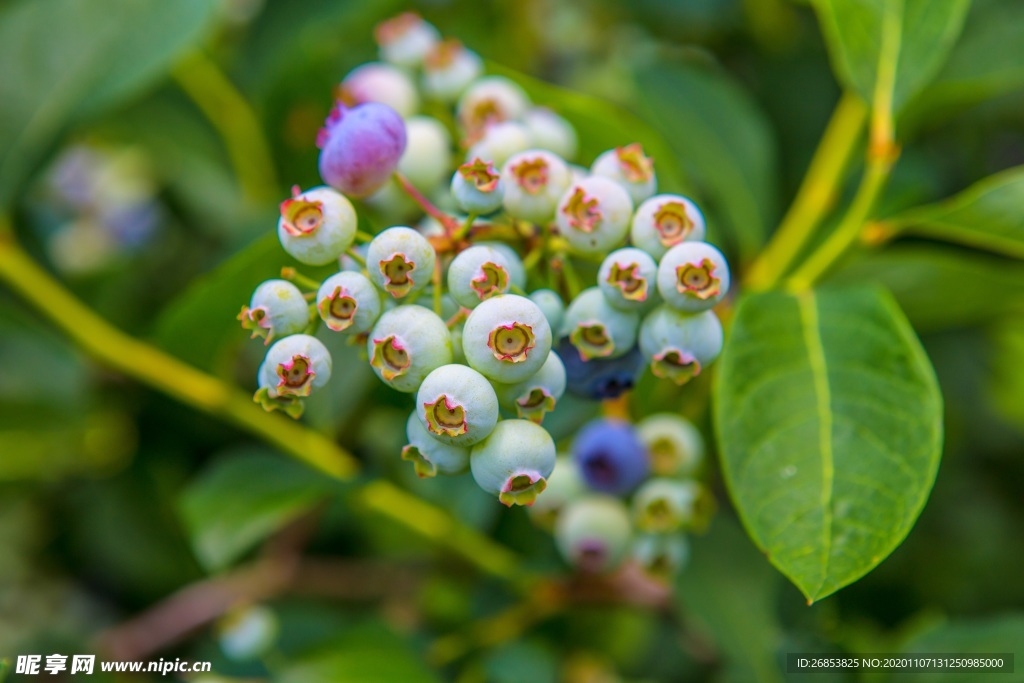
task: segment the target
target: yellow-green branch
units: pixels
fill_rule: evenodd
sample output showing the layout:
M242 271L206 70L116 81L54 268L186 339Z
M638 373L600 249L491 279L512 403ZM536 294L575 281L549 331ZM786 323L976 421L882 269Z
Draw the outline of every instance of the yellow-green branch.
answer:
M0 279L98 361L197 409L223 419L277 447L282 451L334 477L346 479L357 473L358 463L352 456L326 437L280 415L267 413L253 402L250 396L113 327L76 298L55 279L31 259L15 242L4 219L0 218Z

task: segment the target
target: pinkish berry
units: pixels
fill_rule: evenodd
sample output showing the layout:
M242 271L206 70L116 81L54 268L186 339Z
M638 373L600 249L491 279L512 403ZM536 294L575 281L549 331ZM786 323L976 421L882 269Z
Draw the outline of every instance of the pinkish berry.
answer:
M384 185L396 168L406 146L406 130L401 116L391 108L383 104L369 102L349 109L338 103L332 111L318 137L318 145L321 149L319 168L321 176L325 182L345 194L354 197L366 197Z

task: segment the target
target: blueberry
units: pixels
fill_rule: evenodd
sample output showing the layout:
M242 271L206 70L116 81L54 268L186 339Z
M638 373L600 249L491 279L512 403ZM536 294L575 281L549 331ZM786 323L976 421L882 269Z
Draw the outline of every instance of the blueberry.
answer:
M424 307L415 305L402 305L382 314L367 339L367 351L371 367L381 380L398 391L410 393L417 391L424 378L435 369L452 362L453 357L450 333L444 321L432 311Z
M724 298L730 287L730 273L724 255L714 246L704 242L685 241L673 247L660 259L657 275L657 287L664 301L672 307L685 312L700 312L711 308Z
M657 186L657 181L652 159L645 155L639 142L604 152L595 160L590 170L593 175L608 178L620 184L629 194L635 204L642 202L655 193Z
M490 214L501 207L504 194L504 184L493 163L475 156L471 161L461 165L453 175L450 187L451 194L462 210L477 214Z
M416 230L403 226L394 226L383 231L373 238L368 247L366 259L368 276L375 284L395 298L402 298L413 292L421 290L431 281L436 261L436 252L428 240Z
M483 69L483 62L479 55L465 47L459 40L447 39L435 44L426 55L423 66L422 86L425 93L435 99L450 102L458 98L472 82L478 78Z
M352 197L367 197L385 184L396 169L407 144L406 129L401 116L387 105L371 102L348 109L342 105L335 106L318 139L320 148L319 167L321 176L327 184Z
M570 304L566 312L562 330L575 347L581 360L591 360L597 358L612 358L624 355L635 345L640 324L640 314L636 311L629 311L616 308L612 306L599 287L591 287L580 293Z
M657 259L661 259L669 249L685 241L699 241L705 238L705 221L703 215L695 204L688 198L680 195L662 194L647 199L638 207L632 222L630 237L635 246L646 251Z
M408 443L402 450L401 456L403 460L411 462L414 466L416 472L419 477L433 477L439 474L444 475L460 474L469 469L470 449L444 443L432 437L423 423L417 411L413 411L407 420L406 431Z
M469 314L463 329L463 350L469 365L492 380L511 384L527 380L544 366L551 348L552 336L549 324L538 306L525 297L505 294L492 297L481 303Z
M632 535L632 530L626 506L619 500L610 496L590 494L572 501L561 511L555 526L555 540L560 553L570 565L588 572L605 572L613 570L620 562L628 550Z
M628 233L633 210L633 203L628 193L622 186L610 179L600 176L592 176L571 184L559 200L556 215L559 232L577 253L591 255L604 254L623 243Z
M500 502L506 505L532 505L539 494L545 490L547 479L552 474L556 461L555 445L551 437L545 429L527 420L505 420L498 423L487 439L473 447L469 461L473 478L482 489L499 497Z
M579 432L573 445L573 456L579 467L584 480L593 490L618 495L629 493L647 477L650 469L647 450L632 425L624 421L597 419L586 424Z
M501 174L505 185L505 192L503 200L505 209L510 216L535 223L547 223L553 219L560 199L570 185L572 178L567 164L558 156L545 150L528 150L511 156L503 165Z
M495 388L500 405L506 410L515 413L517 417L541 424L546 414L553 410L565 391L566 385L566 375L564 365L556 352L552 351L539 371L525 381L514 384L495 383Z
M350 334L364 334L372 328L382 311L381 292L361 273L347 271L336 274L324 280L317 293L317 306L320 316L328 328L334 331Z
M614 398L633 388L645 364L644 358L638 347L634 346L625 355L614 358L594 358L588 361L581 360L578 352L568 338L564 338L558 344L557 351L565 366L567 377L567 390L578 396L595 400Z
M666 476L683 476L692 475L699 467L704 457L705 446L703 438L697 428L689 421L681 416L671 413L656 413L646 417L636 424L638 433L648 449L651 460L652 471L656 474Z
M380 49L380 55L383 60L401 67L413 68L422 64L426 56L440 40L440 35L437 29L414 12L406 12L378 24L375 30L375 37Z
M252 330L252 338L264 337L267 344L279 338L301 332L309 325L310 319L309 307L298 287L286 280L273 279L261 283L253 293L249 306L243 308L238 317L244 329Z
M447 277L448 290L455 301L466 308L474 308L484 300L507 292L511 283L510 267L504 255L492 247L477 245L468 248L457 255L449 266Z
M422 423L432 437L440 442L458 446L470 446L481 441L491 433L498 421L499 411L498 399L492 386L483 375L469 367L457 364L448 364L433 370L424 380L418 390L416 402L416 411Z
M641 325L639 335L639 348L649 363L654 376L670 380L679 385L683 385L701 372L704 367L715 360L722 350L724 337L721 323L712 310L699 313L686 313L676 310L666 303L659 306L646 316Z
M419 106L419 97L414 83L406 72L390 64L375 62L370 62L355 68L345 77L340 86L340 98L348 107L370 102L375 102L387 105L403 117L413 116Z
M293 197L281 203L278 225L278 237L285 251L302 263L312 265L324 265L336 260L352 245L357 228L357 218L354 208L346 197L327 187L317 187L303 192L296 192Z

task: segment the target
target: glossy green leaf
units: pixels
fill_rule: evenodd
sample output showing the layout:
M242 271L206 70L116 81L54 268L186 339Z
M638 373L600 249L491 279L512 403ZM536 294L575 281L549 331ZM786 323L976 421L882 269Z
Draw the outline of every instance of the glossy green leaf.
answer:
M765 117L749 94L723 72L687 64L659 64L639 71L636 76L638 89L644 95L637 100L638 109L665 135L679 161L700 186L696 198L704 211L721 220L721 224L709 220L709 231L713 242L726 238L746 261L763 245L769 225L777 219L777 154L773 133Z
M783 639L782 629L776 613L775 602L780 582L779 576L766 564L735 522L723 515L716 518L709 532L691 541L691 560L677 580L676 600L682 615L692 618L696 624L722 651L725 661L725 682L758 681L764 683L784 681L777 659L777 650Z
M907 653L933 653L937 655L961 654L981 657L999 653L1009 653L1017 655L1010 671L1020 671L1020 645L1024 640L1024 613L1016 612L992 617L954 620L939 624L918 635L905 644L902 650ZM1017 677L993 673L980 673L976 670L961 669L940 672L924 673L896 672L888 679L889 683L975 683L981 680L1010 680Z
M1010 310L1024 306L1024 269L1017 260L967 250L947 245L902 244L898 242L879 251L869 252L852 259L828 278L827 283L848 285L879 284L889 289L917 331L932 331L984 323Z
M351 631L329 646L317 650L291 663L276 680L282 683L362 683L372 681L376 683L436 683L439 679L415 653L409 645L392 631L381 625L370 624Z
M868 102L873 102L877 96L891 97L893 110L898 112L904 103L926 85L943 65L961 30L966 12L970 4L969 0L813 0L829 49L834 69L843 83L857 92ZM880 83L881 91L875 92Z
M741 302L719 366L714 405L724 473L732 499L749 534L777 568L797 585L810 601L816 601L857 580L889 555L910 531L931 490L939 462L942 439L942 401L931 364L902 313L887 293L871 287L799 293L772 292L748 296Z
M0 12L0 62L6 66L0 85L0 205L5 205L56 135L75 119L110 105L160 76L189 44L198 40L217 6L212 0L103 0L21 0Z
M189 486L180 499L181 514L197 557L207 569L216 570L227 566L257 543L338 490L335 482L296 462L263 450L244 450L223 456L217 460Z
M955 196L939 203L907 210L885 220L886 228L955 242L1024 259L1024 167L1018 166L982 180Z

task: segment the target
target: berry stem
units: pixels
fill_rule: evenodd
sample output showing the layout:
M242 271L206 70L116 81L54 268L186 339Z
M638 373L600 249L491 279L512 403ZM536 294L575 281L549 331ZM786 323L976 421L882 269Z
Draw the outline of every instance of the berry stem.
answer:
M558 260L568 292L570 300L574 299L579 295L583 288L579 277L571 258L564 252L558 255Z
M435 260L435 266L432 279L433 283L433 309L435 314L441 317L443 308L442 295L442 268L440 258Z
M355 234L355 241L361 244L365 244L370 242L374 239L374 235L363 231L357 231Z
M412 185L410 181L397 171L394 171L393 177L402 189L414 202L418 204L425 213L439 222L444 229L447 237L451 239L460 226L456 219L440 210Z
M0 230L0 279L89 354L102 363L142 382L188 405L229 422L317 469L339 479L350 479L359 470L358 461L331 440L280 415L268 414L253 402L250 396L113 327L76 298L20 248L9 235ZM0 216L0 225L7 222Z
M470 213L459 229L455 233L452 237L453 240L457 242L465 239L478 216L476 213Z
M351 258L359 265L363 268L366 268L366 261L364 257L360 254L353 248L349 248L345 253Z
M289 281L301 287L315 291L319 289L321 283L311 278L300 273L293 267L286 266L281 268L281 278Z
M839 186L846 174L867 118L867 108L858 96L847 92L841 97L830 120L795 198L770 242L753 263L746 277L746 285L753 289L769 289L784 275L815 232L816 228L835 202L840 190Z

